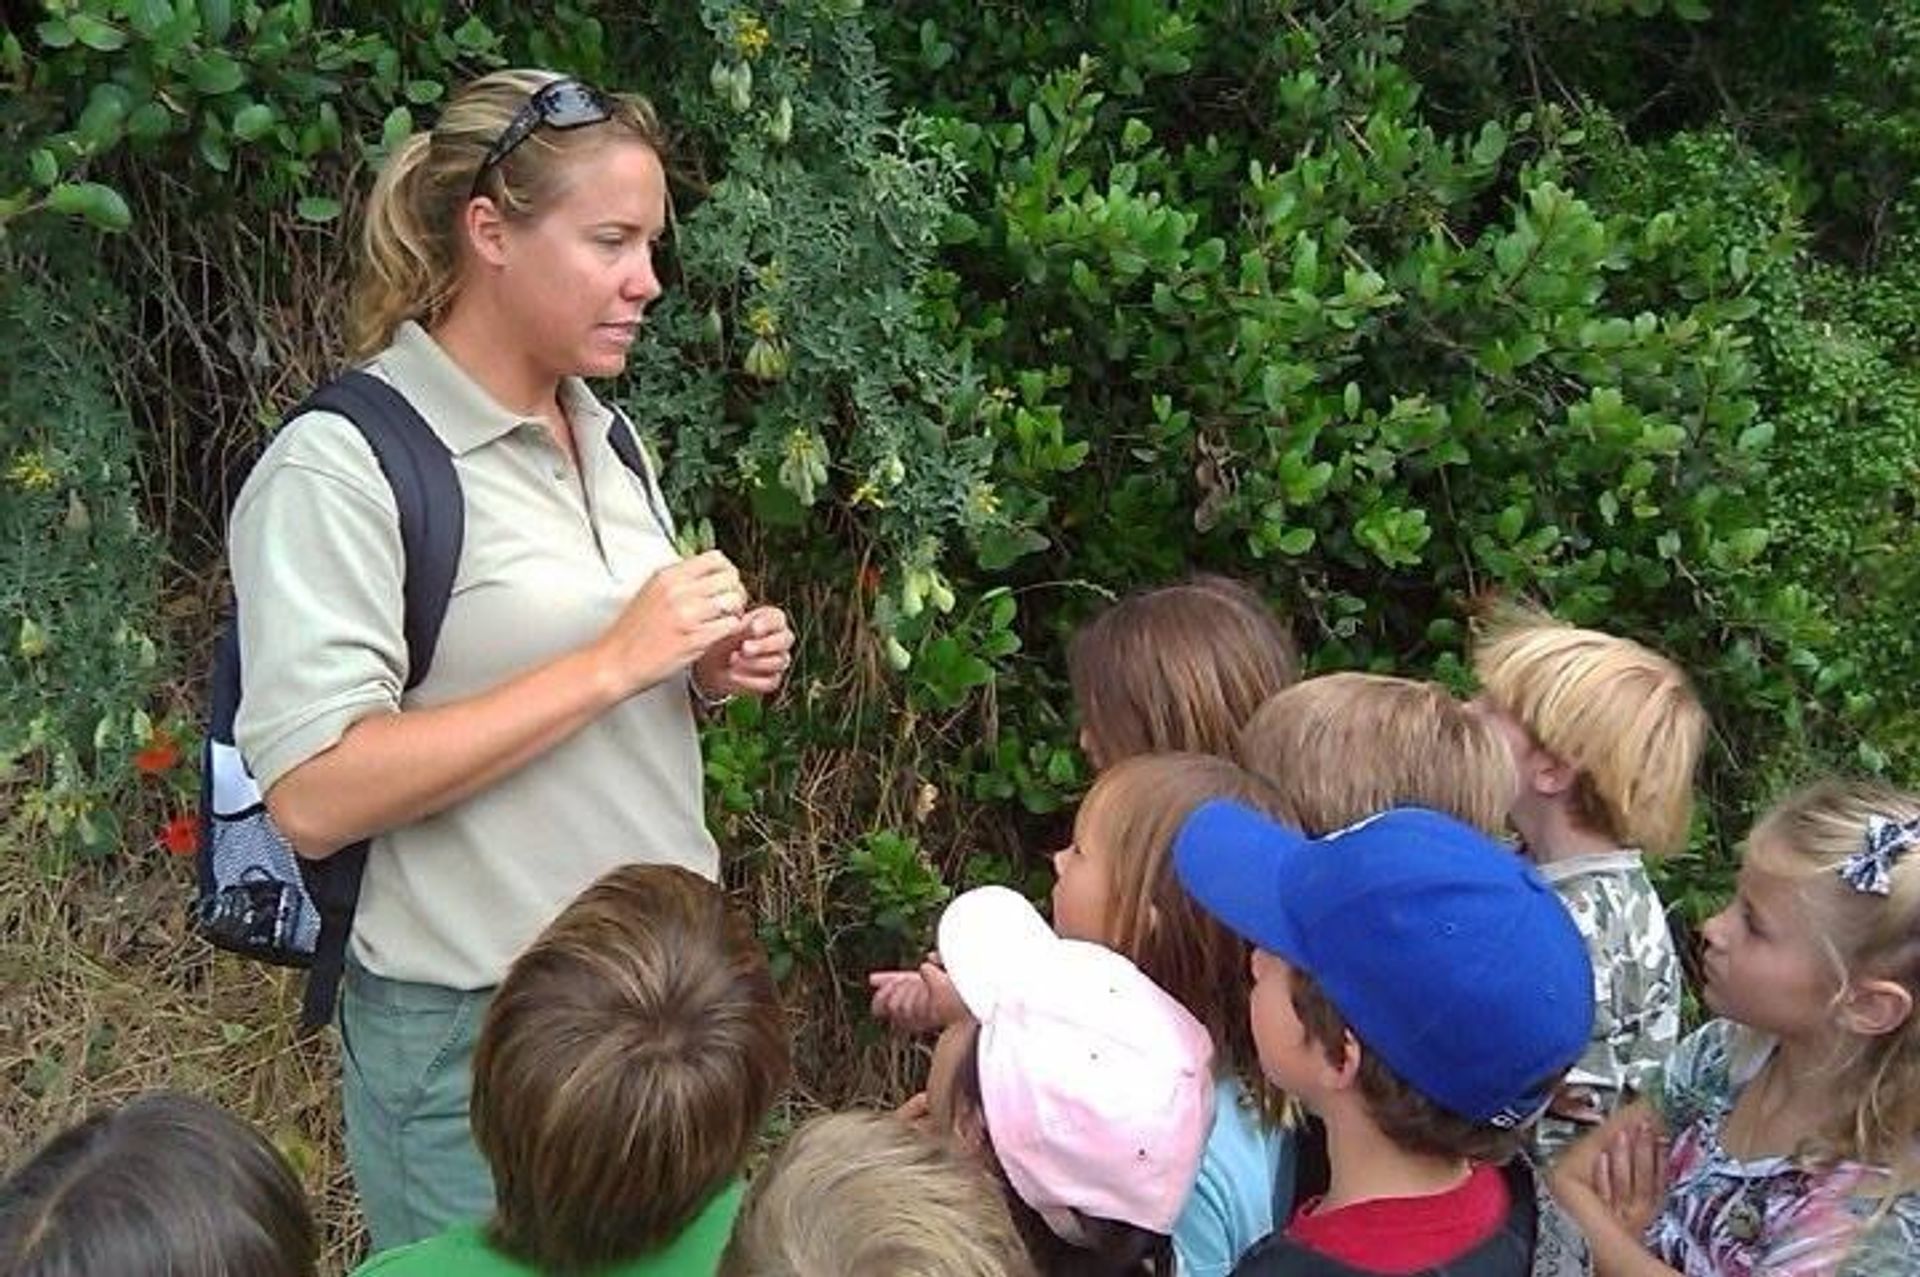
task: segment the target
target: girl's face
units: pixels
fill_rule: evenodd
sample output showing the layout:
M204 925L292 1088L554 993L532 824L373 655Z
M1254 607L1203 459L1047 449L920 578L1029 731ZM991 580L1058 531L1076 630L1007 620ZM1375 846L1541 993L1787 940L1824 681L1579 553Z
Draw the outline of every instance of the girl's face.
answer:
M1716 1014L1782 1038L1811 1037L1828 1033L1841 982L1833 958L1821 944L1801 881L1768 868L1774 861L1764 847L1750 848L1739 871L1734 899L1703 925L1705 985L1703 999Z
M662 292L653 259L666 220L666 181L659 157L647 146L634 142L615 142L574 159L563 194L532 221L506 224L500 264L501 286L540 364L557 374L602 377L621 373L646 308Z
M1111 945L1113 938L1111 911L1113 896L1113 865L1093 815L1094 801L1084 802L1075 822L1073 843L1052 856L1057 879L1052 892L1052 921L1055 932L1061 937Z

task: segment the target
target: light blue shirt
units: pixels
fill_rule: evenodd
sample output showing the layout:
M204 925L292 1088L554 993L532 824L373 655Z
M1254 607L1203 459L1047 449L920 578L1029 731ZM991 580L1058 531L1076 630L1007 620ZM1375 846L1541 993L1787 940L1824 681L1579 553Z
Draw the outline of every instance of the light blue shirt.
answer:
M1287 1131L1264 1129L1255 1110L1243 1101L1244 1089L1237 1078L1224 1078L1216 1084L1215 1118L1194 1187L1174 1227L1172 1238L1182 1277L1226 1277L1242 1255L1275 1229L1273 1214L1275 1186L1283 1165L1292 1158L1292 1141Z

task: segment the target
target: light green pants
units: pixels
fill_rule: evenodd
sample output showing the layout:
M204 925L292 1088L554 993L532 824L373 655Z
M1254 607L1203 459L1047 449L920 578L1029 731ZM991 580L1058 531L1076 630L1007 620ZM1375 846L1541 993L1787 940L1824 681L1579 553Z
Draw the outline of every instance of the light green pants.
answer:
M432 1236L454 1225L482 1219L491 1213L494 1202L491 1175L475 1144L470 1127L471 1064L478 1031L493 990L467 991L381 978L349 961L342 984L339 1016L343 1063L342 1089L348 1159L375 1253Z

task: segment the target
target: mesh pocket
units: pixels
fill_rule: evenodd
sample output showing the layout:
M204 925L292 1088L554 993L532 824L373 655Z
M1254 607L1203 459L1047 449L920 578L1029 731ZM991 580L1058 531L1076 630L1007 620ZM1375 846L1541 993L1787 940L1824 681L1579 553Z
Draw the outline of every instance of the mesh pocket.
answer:
M319 916L304 888L296 855L264 809L233 818L211 818L209 859L214 890L200 902L199 927L215 944L270 961L304 964L314 953L320 926Z

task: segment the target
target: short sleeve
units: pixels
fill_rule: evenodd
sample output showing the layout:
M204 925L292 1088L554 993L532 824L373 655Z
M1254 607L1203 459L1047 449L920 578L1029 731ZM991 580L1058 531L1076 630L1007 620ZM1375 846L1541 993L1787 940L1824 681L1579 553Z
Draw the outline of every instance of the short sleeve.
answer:
M1915 1277L1920 1274L1920 1194L1908 1193L1882 1208L1881 1200L1869 1197L1854 1202L1855 1209L1865 1214L1866 1221L1838 1269L1838 1277Z
M241 492L229 530L229 554L237 611L242 662L242 694L235 727L238 749L264 792L295 767L333 746L353 723L371 714L397 711L406 676L403 585L404 565L395 502L370 448L349 421L334 414L315 412L289 422L265 453Z

